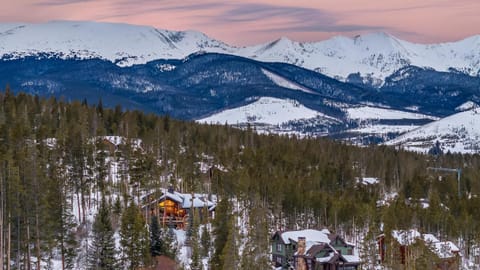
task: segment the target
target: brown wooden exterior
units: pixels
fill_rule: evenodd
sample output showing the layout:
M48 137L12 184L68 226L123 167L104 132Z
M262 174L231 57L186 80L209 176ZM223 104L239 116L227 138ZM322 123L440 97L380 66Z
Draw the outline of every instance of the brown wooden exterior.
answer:
M208 222L208 219L212 218L214 209L210 210L206 207L188 208L189 209L183 208L181 203L171 199L168 197L157 199L158 198L155 194L151 194L143 198L142 205L142 211L147 221L153 216L157 217L161 225L165 227L165 226L178 229L185 229L188 225L189 219L189 215L191 211L196 211L200 219L200 223Z
M383 264L387 255L387 250L391 250L394 261L399 263L402 265L406 265L406 258L410 250L408 245L400 245L397 241L396 243L397 249L394 249L394 247L386 247L385 235L380 235L377 239L378 249L380 261ZM432 261L435 261L435 270L456 270L460 269L460 254L457 252L452 252L454 256L447 258L439 258L434 252L430 252L430 255L435 257L432 257ZM418 241L424 241L420 238L417 238Z

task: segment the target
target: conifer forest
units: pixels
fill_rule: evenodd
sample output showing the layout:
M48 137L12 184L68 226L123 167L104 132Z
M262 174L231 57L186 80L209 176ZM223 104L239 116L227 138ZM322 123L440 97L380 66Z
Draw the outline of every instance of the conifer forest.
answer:
M383 235L388 243L392 231L413 229L455 242L461 251L463 264L470 263L474 267L480 253L480 156L443 153L420 154L380 145L360 147L331 139L260 134L252 126L239 129L224 125L207 125L124 109L103 107L101 99L97 104L34 96L15 92L7 86L0 94L0 269L159 269L159 258L169 258L178 269L274 269L271 256L271 237L277 231L325 228L340 235L357 246L362 261L361 270L378 268L378 236ZM192 214L182 232L163 222L144 205L147 195L155 197L168 188L187 194L205 194L216 203L215 215ZM421 246L414 246L405 260L410 260L408 269L429 269ZM388 269L403 269L400 262L391 256L386 256L382 265ZM360 180L367 177L376 178L378 182L367 185ZM118 144L106 143L105 137L120 140ZM437 170L433 168L453 168L454 172Z

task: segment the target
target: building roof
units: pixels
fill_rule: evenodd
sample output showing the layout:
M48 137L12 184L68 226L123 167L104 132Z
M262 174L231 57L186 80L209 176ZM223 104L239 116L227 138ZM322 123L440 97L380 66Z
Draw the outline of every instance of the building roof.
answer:
M430 246L430 248L438 257L443 259L447 258L451 258L456 256L460 250L459 249L453 242L449 241L441 241L437 239L434 235L430 234L424 234L423 237L424 241Z
M419 233L416 229L411 229L406 231L400 230L396 230L392 231L392 236L396 239L399 244L404 245L410 245L415 243L418 239L422 239L429 246L431 251L437 255L438 257L442 259L455 257L460 250L453 242L449 241L441 241L436 237L432 234L423 234Z
M408 230L393 230L392 233L392 237L394 237L400 245L410 245L415 243L417 239L421 237L421 234L415 229L412 229Z
M212 210L215 208L216 204L208 199L206 194L193 194L193 200L192 198L192 194L184 193L173 191L166 189L162 189L162 194L159 199L160 201L168 198L169 199L174 201L180 204L183 209L191 208L193 204L193 208L201 208L206 207Z
M306 242L325 243L330 243L329 234L331 233L326 229L322 230L322 231L310 229L305 229L307 230L292 231L288 231L286 232L280 233L280 235L282 239L285 244L291 244L290 240L297 242L299 237L304 237L306 238Z

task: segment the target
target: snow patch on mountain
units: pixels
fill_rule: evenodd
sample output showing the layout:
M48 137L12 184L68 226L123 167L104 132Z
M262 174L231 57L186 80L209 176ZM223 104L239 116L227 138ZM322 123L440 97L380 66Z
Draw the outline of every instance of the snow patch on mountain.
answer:
M434 122L430 123L387 142L386 145L400 146L404 149L426 153L438 141L444 151L463 153L478 153L480 150L480 110L477 108L458 113Z
M250 104L240 107L223 111L214 115L196 121L202 123L225 124L260 123L262 124L277 125L290 121L302 119L314 118L320 116L329 118L329 117L321 113L306 107L294 100L288 99L281 99L269 97L262 97Z
M273 82L278 86L294 90L298 90L306 93L313 94L317 94L317 93L298 84L290 81L283 77L264 69L261 69L263 74L265 75Z
M416 113L401 111L390 109L380 108L368 106L364 106L360 107L353 107L344 109L348 117L348 118L356 120L372 120L378 119L376 120L383 119L387 120L400 119L425 119L438 120L437 117Z
M470 110L478 107L478 103L477 105L476 103L472 101L467 101L469 102L466 102L455 108L455 110L460 112L463 111Z

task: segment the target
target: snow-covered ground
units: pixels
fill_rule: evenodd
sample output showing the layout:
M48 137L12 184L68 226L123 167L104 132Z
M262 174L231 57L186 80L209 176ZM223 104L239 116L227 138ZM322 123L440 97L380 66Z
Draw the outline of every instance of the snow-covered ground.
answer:
M240 107L223 111L209 117L198 120L198 122L204 123L223 124L260 123L264 124L277 125L293 120L313 118L320 116L329 118L329 117L314 110L308 108L294 100L286 99L281 99L269 97L262 97L250 104Z
M356 107L346 108L345 111L350 119L359 120L368 120L383 119L387 120L402 119L423 119L438 120L437 117L430 116L422 114L409 112L401 111L390 109L382 108L367 106L360 107Z
M458 113L423 126L387 142L386 145L390 145L399 146L408 150L423 152L427 152L430 148L434 146L438 140L444 152L448 151L452 152L467 153L478 153L480 150L480 109L475 108L470 110Z

